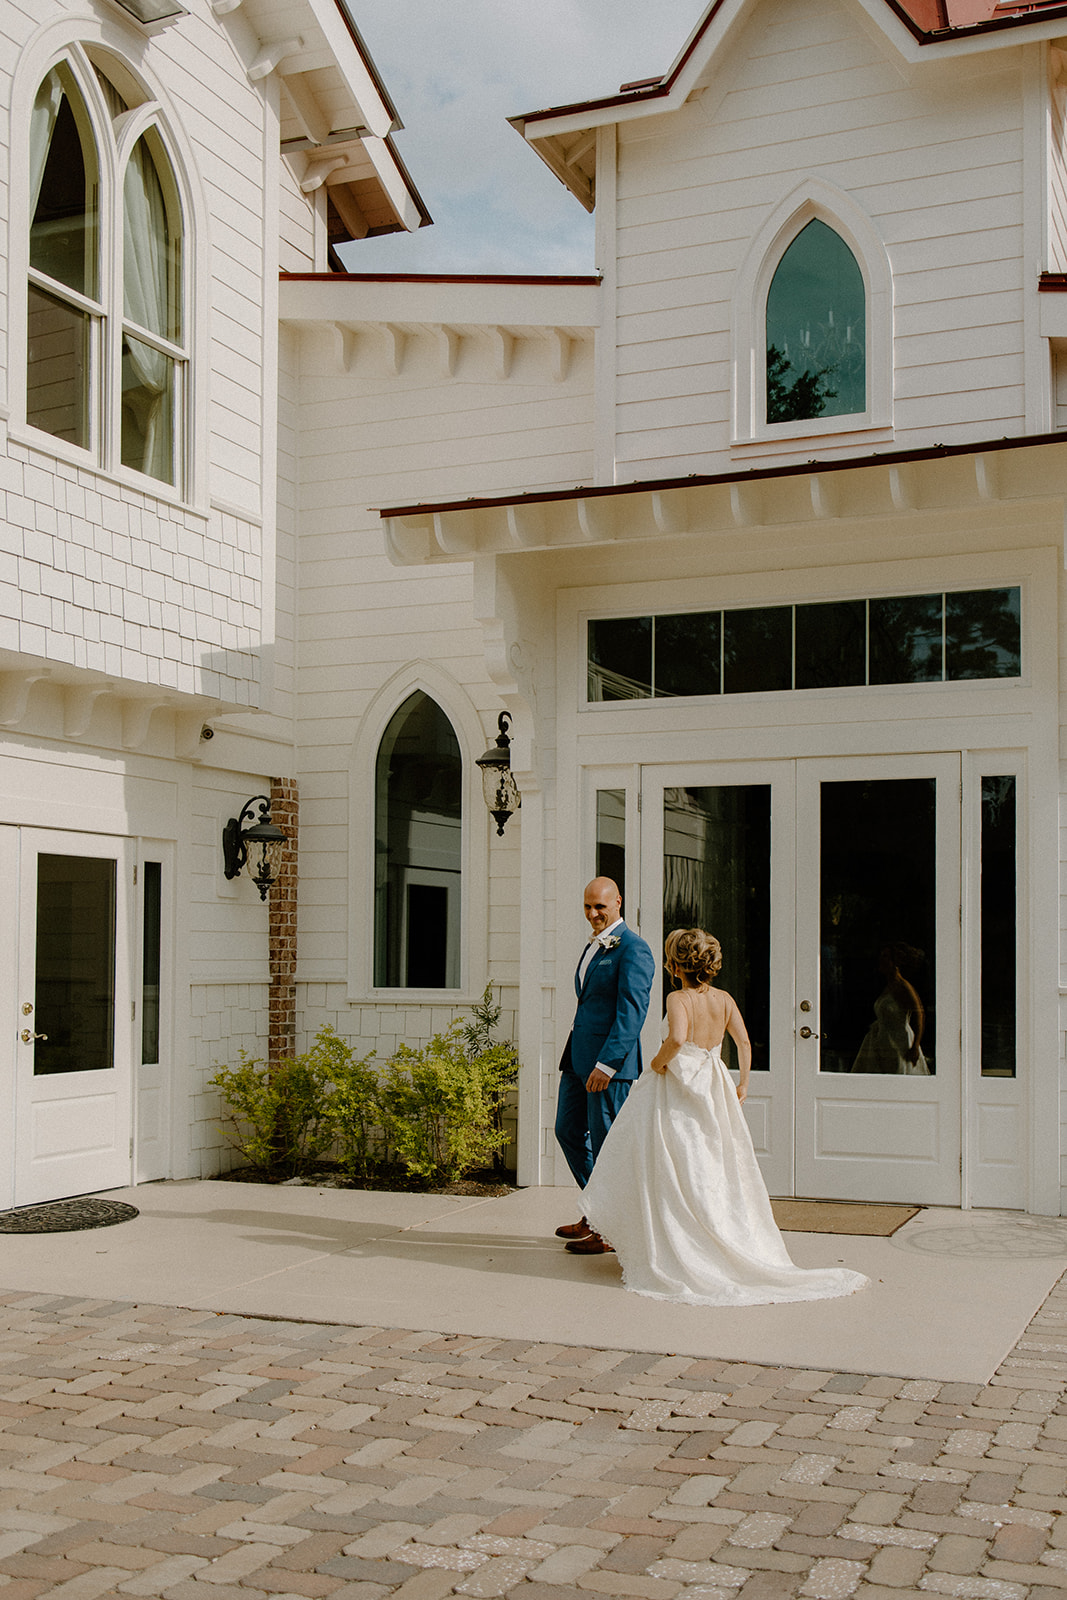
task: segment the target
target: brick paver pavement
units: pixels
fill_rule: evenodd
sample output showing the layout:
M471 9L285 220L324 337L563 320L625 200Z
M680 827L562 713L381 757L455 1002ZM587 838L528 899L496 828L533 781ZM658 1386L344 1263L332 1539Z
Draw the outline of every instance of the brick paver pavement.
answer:
M307 1324L20 1293L0 1295L0 1600L153 1596L171 1600L249 1600L329 1596L336 1600L440 1600L449 1595L544 1600L615 1595L650 1600L886 1600L913 1592L985 1600L1067 1600L1067 1278L1062 1280L989 1385L943 1384L484 1338Z

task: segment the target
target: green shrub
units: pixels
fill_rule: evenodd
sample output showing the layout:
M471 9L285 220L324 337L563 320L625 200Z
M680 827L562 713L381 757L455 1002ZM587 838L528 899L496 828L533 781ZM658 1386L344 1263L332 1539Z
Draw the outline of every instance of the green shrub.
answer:
M297 1176L316 1164L330 1146L333 1136L329 1106L331 1088L320 1034L316 1047L300 1056L282 1061L271 1071L266 1063L241 1052L238 1068L220 1068L209 1082L217 1089L229 1109L228 1126L222 1130L251 1165L277 1176Z
M242 1051L237 1068L219 1068L210 1082L227 1104L229 1127L223 1130L250 1165L274 1177L301 1176L332 1152L349 1181L367 1181L399 1164L411 1178L425 1184L451 1182L494 1161L508 1144L500 1113L519 1066L513 1045L492 1038L501 1010L488 986L467 1023L457 1021L419 1050L402 1045L380 1074L371 1064L373 1053L360 1059L329 1024L320 1029L310 1050L271 1069Z
M465 1025L457 1021L418 1051L403 1045L388 1062L382 1084L384 1123L397 1158L411 1175L428 1183L448 1183L491 1162L507 1144L508 1137L500 1124L500 1108L517 1071L517 1057L511 1043L490 1043L489 1035L500 1010L492 1018L491 991L487 988L480 1008L474 1008L475 1023Z
M356 1059L351 1047L329 1028L323 1028L317 1037L316 1047L321 1051L332 1090L329 1102L330 1125L338 1163L348 1179L362 1182L391 1163L393 1157L383 1126L380 1075L370 1064L375 1053Z

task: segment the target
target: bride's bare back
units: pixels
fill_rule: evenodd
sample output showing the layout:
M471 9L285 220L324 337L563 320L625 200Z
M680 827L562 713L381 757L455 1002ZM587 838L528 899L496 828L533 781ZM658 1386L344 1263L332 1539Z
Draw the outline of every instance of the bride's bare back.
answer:
M669 994L666 1005L667 1037L649 1065L653 1071L663 1073L683 1045L690 1042L698 1049L711 1050L720 1046L727 1031L737 1047L739 1072L738 1097L743 1102L747 1095L747 1085L751 1064L751 1046L742 1016L734 1000L727 992L708 985L698 987L685 982L683 977L683 987Z
M688 1036L687 1041L702 1049L712 1049L722 1044L732 1014L739 1014L735 1003L728 993L710 986L702 989L685 988L678 992L681 1003L688 1016Z

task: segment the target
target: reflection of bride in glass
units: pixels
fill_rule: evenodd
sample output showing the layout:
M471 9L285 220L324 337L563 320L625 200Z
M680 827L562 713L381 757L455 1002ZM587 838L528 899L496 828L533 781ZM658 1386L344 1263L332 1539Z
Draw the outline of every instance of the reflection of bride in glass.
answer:
M917 977L924 960L923 952L903 942L895 941L882 946L878 960L878 969L885 979L885 986L874 1002L875 1018L862 1041L851 1069L852 1073L910 1075L930 1075L930 1070L920 1046L926 1020L923 1005L912 980Z

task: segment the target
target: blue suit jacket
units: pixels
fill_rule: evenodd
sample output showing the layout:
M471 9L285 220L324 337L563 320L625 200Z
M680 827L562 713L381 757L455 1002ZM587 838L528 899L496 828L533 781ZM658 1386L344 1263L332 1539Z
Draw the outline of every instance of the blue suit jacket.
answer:
M576 970L575 987L578 1001L572 1030L561 1059L560 1070L572 1069L584 1083L598 1061L615 1068L616 1079L633 1080L642 1069L640 1034L648 1009L655 966L651 949L645 941L623 924L614 931L620 942L611 950L600 949L591 959L584 983L580 988Z

